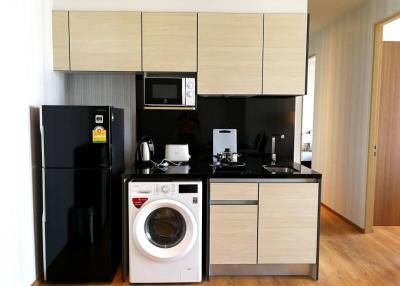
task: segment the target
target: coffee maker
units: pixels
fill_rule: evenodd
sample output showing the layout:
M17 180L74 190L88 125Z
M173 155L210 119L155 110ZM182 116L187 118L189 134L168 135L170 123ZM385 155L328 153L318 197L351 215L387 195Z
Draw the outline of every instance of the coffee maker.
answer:
M154 155L155 151L154 144L153 140L149 137L148 136L144 136L139 140L136 151L136 166L144 168L149 167L153 165Z

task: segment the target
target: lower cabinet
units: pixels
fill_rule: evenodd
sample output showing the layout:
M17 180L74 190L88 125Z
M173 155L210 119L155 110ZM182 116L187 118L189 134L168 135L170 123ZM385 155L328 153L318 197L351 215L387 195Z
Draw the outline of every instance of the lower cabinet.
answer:
M210 230L210 265L224 264L229 265L235 264L282 265L314 265L318 263L317 258L319 207L319 183L299 183L295 182L281 183L265 183L261 182L248 184L238 183L211 183Z
M315 264L317 259L318 213L318 195L319 187L317 183L266 183L259 185L259 226L258 249L258 263L263 264Z
M257 205L212 205L210 208L210 264L257 264Z

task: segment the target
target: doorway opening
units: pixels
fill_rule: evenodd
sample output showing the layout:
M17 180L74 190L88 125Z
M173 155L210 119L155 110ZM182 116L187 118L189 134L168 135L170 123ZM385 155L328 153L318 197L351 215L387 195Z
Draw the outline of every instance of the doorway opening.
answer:
M306 166L310 168L312 167L313 127L314 115L314 99L315 87L316 65L316 57L315 55L308 58L308 66L307 89L307 94L302 97L302 117L301 140L301 164Z
M373 72L370 126L369 148L368 161L368 175L366 200L365 233L373 232L373 225L400 225L400 183L398 173L400 166L400 121L400 83L398 80L400 77L400 14L376 24L375 29L374 63Z

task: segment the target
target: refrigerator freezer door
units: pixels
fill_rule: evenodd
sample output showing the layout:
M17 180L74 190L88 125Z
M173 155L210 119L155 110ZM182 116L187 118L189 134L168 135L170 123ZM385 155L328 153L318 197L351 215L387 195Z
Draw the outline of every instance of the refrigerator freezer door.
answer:
M111 166L110 145L111 135L110 112L111 108L107 106L100 107L86 106L42 106L41 117L42 131L42 135L44 147L44 159L43 166L47 168L95 168L100 167L102 168Z

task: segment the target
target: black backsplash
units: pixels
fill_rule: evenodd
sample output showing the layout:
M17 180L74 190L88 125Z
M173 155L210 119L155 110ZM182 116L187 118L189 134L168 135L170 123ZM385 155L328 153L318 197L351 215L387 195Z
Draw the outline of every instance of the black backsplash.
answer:
M267 97L263 96L253 97L197 97L197 109L193 111L187 110L143 110L142 76L137 75L137 139L147 135L154 140L156 156L159 160L164 158L165 144L189 144L190 152L192 159L205 156L209 158L212 154L212 143L213 129L237 129L238 143L238 152L259 155L271 153L271 134L285 134L285 139L277 139L276 152L279 160L293 160L294 150L295 108L295 97Z
M193 159L202 156L212 156L212 139L213 129L222 129L226 128L237 129L238 139L238 152L255 154L260 152L267 154L271 152L271 134L285 134L285 140L277 139L277 152L279 160L292 160L294 151L295 98L296 97L261 97L239 98L219 98L197 97L197 109L193 111L165 110L144 110L140 98L137 103L137 137L149 136L154 140L157 159L163 159L165 144L188 143L190 148L190 153Z

